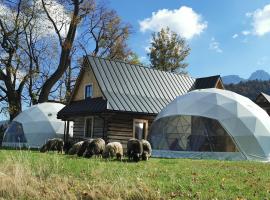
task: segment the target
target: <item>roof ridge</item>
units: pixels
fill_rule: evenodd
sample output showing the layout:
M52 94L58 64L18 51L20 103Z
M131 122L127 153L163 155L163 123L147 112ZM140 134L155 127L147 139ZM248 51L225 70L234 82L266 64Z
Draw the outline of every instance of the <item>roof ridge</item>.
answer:
M196 78L197 79L209 78L214 77L221 77L221 76L217 74L218 75L207 76Z
M145 66L146 65L138 64L139 65L135 64L131 64L126 61L114 59L105 58L97 56L89 55L85 56L88 57L90 57L100 59L111 61L127 64L133 66L139 67L150 70L157 71L164 73L167 73L175 75L187 77L192 77L190 78L197 79L187 74L183 74L166 71L164 71L160 70Z

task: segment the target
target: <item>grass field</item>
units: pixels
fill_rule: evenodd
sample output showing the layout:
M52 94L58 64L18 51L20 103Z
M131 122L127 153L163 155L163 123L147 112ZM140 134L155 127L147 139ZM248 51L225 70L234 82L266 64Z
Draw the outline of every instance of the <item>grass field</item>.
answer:
M147 162L131 163L129 162L107 161L100 159L87 159L53 153L49 153L43 154L38 152L7 150L0 150L0 199L135 199L225 199L270 199L270 165L265 163L203 160L175 159L151 159Z

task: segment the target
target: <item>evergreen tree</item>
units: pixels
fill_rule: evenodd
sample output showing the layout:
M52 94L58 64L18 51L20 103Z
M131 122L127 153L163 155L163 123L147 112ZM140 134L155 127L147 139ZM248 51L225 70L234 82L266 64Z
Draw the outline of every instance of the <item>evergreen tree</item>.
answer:
M168 27L165 29L162 28L160 32L154 33L152 35L152 40L150 49L150 53L147 55L150 57L151 67L155 68L160 70L173 72L186 73L185 68L189 65L183 61L189 55L190 51L190 47L186 44L186 40L168 28Z

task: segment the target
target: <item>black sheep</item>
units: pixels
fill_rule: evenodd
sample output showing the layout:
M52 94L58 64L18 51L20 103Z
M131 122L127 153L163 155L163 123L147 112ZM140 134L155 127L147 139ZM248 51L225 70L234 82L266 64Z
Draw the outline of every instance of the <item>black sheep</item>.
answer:
M82 156L83 156L90 143L94 140L92 139L88 139L84 141L83 142L80 148L77 153L77 156L81 157Z
M69 151L75 143L75 141L71 140L64 142L64 147L63 147L65 154L68 154Z
M130 161L131 159L136 162L138 162L140 159L142 155L143 151L143 146L141 141L137 139L133 139L135 138L131 139L130 139L127 144L127 154Z
M102 155L105 150L105 141L103 139L99 138L98 138L96 139L95 139L90 143L86 149L86 150L83 155L85 157L89 158L93 156L94 155L98 155L102 156Z
M40 148L40 152L54 151L58 151L58 153L62 153L63 151L64 143L62 139L60 138L52 138L54 139L50 139Z

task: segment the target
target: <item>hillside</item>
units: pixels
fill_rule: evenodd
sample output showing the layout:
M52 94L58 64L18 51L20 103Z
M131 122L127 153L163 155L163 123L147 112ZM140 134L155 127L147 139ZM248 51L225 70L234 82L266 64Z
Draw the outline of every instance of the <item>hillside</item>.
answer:
M48 154L42 154L38 152L6 150L0 150L0 199L81 199L85 200L89 199L113 199L140 200L147 199L151 200L166 199L269 199L270 177L270 165L266 163L251 162L247 162L203 160L179 159L150 159L149 161L136 163L113 161L107 161L99 159L88 159L56 154L52 153Z
M270 94L270 81L263 81L253 80L251 81L241 82L237 84L231 84L225 85L225 88L232 91L247 97L253 100L255 100L257 96L260 92L263 92L267 94Z

